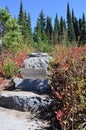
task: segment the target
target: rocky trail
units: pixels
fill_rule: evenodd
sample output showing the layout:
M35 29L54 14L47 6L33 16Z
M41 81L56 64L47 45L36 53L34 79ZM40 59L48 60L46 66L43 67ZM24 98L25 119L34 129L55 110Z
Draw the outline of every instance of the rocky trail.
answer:
M33 54L29 55L29 58L24 61L25 63L25 67L19 70L19 74L20 73L22 78L14 77L13 77L12 81L15 83L11 86L7 85L6 86L4 85L5 88L8 89L8 90L0 92L0 130L53 130L50 126L50 121L42 118L39 118L39 113L43 110L47 109L51 105L52 101L49 97L49 89L47 77L48 68L48 64L51 59L52 58L45 53L31 53ZM42 113L43 116L46 115Z

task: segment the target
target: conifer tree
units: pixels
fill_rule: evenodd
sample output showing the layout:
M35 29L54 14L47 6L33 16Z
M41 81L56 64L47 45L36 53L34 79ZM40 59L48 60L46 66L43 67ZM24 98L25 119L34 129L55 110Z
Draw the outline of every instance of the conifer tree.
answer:
M66 25L65 21L61 15L60 22L59 35L59 44L65 44L67 39L66 29Z
M7 5L6 4L5 10L8 11L6 12L10 14L10 11Z
M28 12L27 23L28 35L29 40L28 38L29 42L32 42L32 38L33 40L32 35L32 31L31 22L31 18L29 13Z
M22 0L20 4L20 9L19 13L18 22L19 25L22 25L23 19L24 18L23 7Z
M72 21L74 27L75 19L74 10L72 8Z
M79 37L79 24L78 20L75 16L74 14L74 10L72 8L72 21L75 34L75 40L78 41Z
M24 44L25 43L29 42L28 41L28 33L27 22L27 18L26 11L23 12L23 18L22 23L21 27L22 25L22 31L21 29L22 32Z
M86 25L85 14L83 12L82 21L82 25L81 32L81 36L80 40L84 45L86 42Z
M82 20L83 19L79 18L79 33L81 33L82 25Z
M57 14L56 14L54 22L54 33L53 40L54 44L57 44L58 43L59 35L59 22Z
M72 42L75 41L75 34L73 26L71 14L70 10L69 3L67 3L67 25L68 37L68 41Z
M7 9L0 9L0 22L3 32L2 31L3 35L3 40L2 38L3 42L3 47L5 48L6 46L6 49L12 49L12 51L16 51L15 50L14 48L18 47L22 42L22 36L20 31L19 26L17 23L17 20L16 19L11 17L11 15L5 10Z
M11 18L11 15L5 10L7 9L0 9L0 23L2 35L3 36L6 30L6 26L5 25L7 21Z
M80 40L78 39L79 37L79 23L77 18L75 17L74 25L74 29L76 40L76 41Z
M30 17L29 13L27 17L26 11L23 11L23 5L21 0L20 7L19 15L18 22L19 26L20 24L20 28L23 38L23 42L26 43L31 43L32 37L31 23L30 18Z
M51 18L48 16L47 15L46 22L46 34L49 41L50 42L52 42L52 37L53 33L52 22Z
M46 23L45 20L45 16L43 12L43 11L42 9L39 15L39 20L38 18L39 22L41 31L41 40L44 40L45 34Z
M34 29L34 33L33 38L35 42L41 42L41 26L38 18L37 20L37 24L35 28Z
M32 36L32 32L31 23L31 18L29 13L28 12L27 24L28 28L28 32L30 35L31 36Z

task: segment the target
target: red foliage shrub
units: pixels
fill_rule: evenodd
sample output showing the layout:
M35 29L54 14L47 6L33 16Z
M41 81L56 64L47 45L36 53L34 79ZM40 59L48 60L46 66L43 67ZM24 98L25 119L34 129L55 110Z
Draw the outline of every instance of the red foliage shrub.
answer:
M14 55L14 60L17 65L21 68L22 67L24 67L24 61L27 57L26 53L22 51L19 52Z
M0 86L3 82L3 78L0 78Z
M0 76L5 78L8 77L12 77L15 73L16 75L16 73L20 67L24 67L24 59L28 58L27 57L26 53L22 51L17 52L13 53L15 52L11 52L7 50L6 52L6 49L3 53L2 60L0 62Z
M57 112L55 112L56 114L57 119L60 120L60 124L61 124L63 130L78 129L82 126L81 125L84 121L83 115L84 116L86 116L86 112L85 114L86 108L86 97L85 99L86 93L86 45L82 47L75 47L68 49L62 49L60 47L60 52L58 55L55 53L58 53L59 50L56 49L56 51L54 49L54 56L53 54L54 60L52 63L52 70L53 74L50 80L51 80L51 85L50 85L52 92L53 93L55 98L58 105L57 106ZM62 107L58 108L59 104L58 99L60 102Z

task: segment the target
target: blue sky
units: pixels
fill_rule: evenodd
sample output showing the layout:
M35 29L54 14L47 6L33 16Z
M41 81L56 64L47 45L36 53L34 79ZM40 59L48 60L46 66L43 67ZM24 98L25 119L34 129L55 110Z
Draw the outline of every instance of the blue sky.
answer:
M75 16L79 17L78 18L82 16L82 15L84 12L86 17L86 0L22 0L23 3L23 9L26 10L27 14L28 12L30 13L32 26L33 28L36 24L37 19L39 16L39 12L40 14L41 9L43 9L45 16L45 18L48 14L52 19L53 22L56 14L57 12L59 19L62 15L66 20L67 1L68 3L69 1L71 11L73 7L75 15ZM7 5L9 9L11 14L12 14L12 16L18 17L19 10L20 6L20 2L21 0L0 0L0 8L4 8Z

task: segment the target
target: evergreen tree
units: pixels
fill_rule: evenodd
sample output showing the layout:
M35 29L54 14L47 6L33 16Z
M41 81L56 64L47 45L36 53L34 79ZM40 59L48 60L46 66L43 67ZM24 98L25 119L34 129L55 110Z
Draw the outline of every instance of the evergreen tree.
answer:
M33 37L32 39L32 34L31 21L30 14L28 12L27 23L28 35L29 40L28 38L29 42L32 42Z
M79 18L79 34L81 34L82 26L82 20L83 19Z
M23 12L23 18L22 23L21 27L22 25L22 30L21 30L23 37L23 39L24 43L28 43L28 29L27 18L26 11Z
M34 29L34 34L33 38L35 42L40 42L41 40L41 27L39 19L37 19L37 24L35 28Z
M86 42L86 24L85 15L83 13L82 20L82 25L81 32L81 36L80 40L84 45Z
M75 41L75 34L73 26L72 19L70 11L69 3L67 3L67 25L68 37L68 41L72 42Z
M60 21L60 25L59 34L59 44L64 44L66 42L67 38L66 34L67 36L66 31L66 25L65 21L61 15Z
M22 36L20 31L19 26L17 23L17 20L15 18L9 17L9 19L5 21L4 25L5 31L3 38L3 46L7 49L12 49L10 50L15 51L15 49L19 49L18 48L22 43ZM2 23L3 21L5 19L2 19ZM3 16L4 18L7 16Z
M10 11L7 5L6 4L5 10L8 12L6 13L10 13Z
M11 18L11 15L5 10L7 9L0 9L0 25L1 29L0 27L2 33L2 37L4 35L6 30L5 25L7 21Z
M52 22L51 18L48 16L47 15L46 22L46 34L48 38L49 42L52 42L52 37L53 33Z
M23 42L26 43L31 43L32 41L32 34L31 23L30 16L29 12L27 17L26 11L23 11L23 7L22 0L20 4L20 9L19 14L18 23L20 26L21 31L23 38Z
M54 33L53 40L54 44L57 44L58 43L59 35L59 22L57 14L56 13L54 24Z
M45 16L43 12L43 11L42 9L39 15L39 20L38 18L39 22L41 31L41 40L44 40L45 34L46 23L45 20Z
M86 23L85 18L85 14L83 12L82 19L82 26L85 25L85 21Z
M76 17L75 18L74 25L74 29L76 40L77 42L79 39L79 23Z
M73 28L74 26L75 20L74 11L72 8L72 18Z
M75 39L78 43L79 37L79 24L78 20L75 16L74 14L74 10L72 8L72 21L75 34Z
M20 9L19 13L18 22L19 25L22 25L23 20L24 16L23 7L22 0L20 4Z

